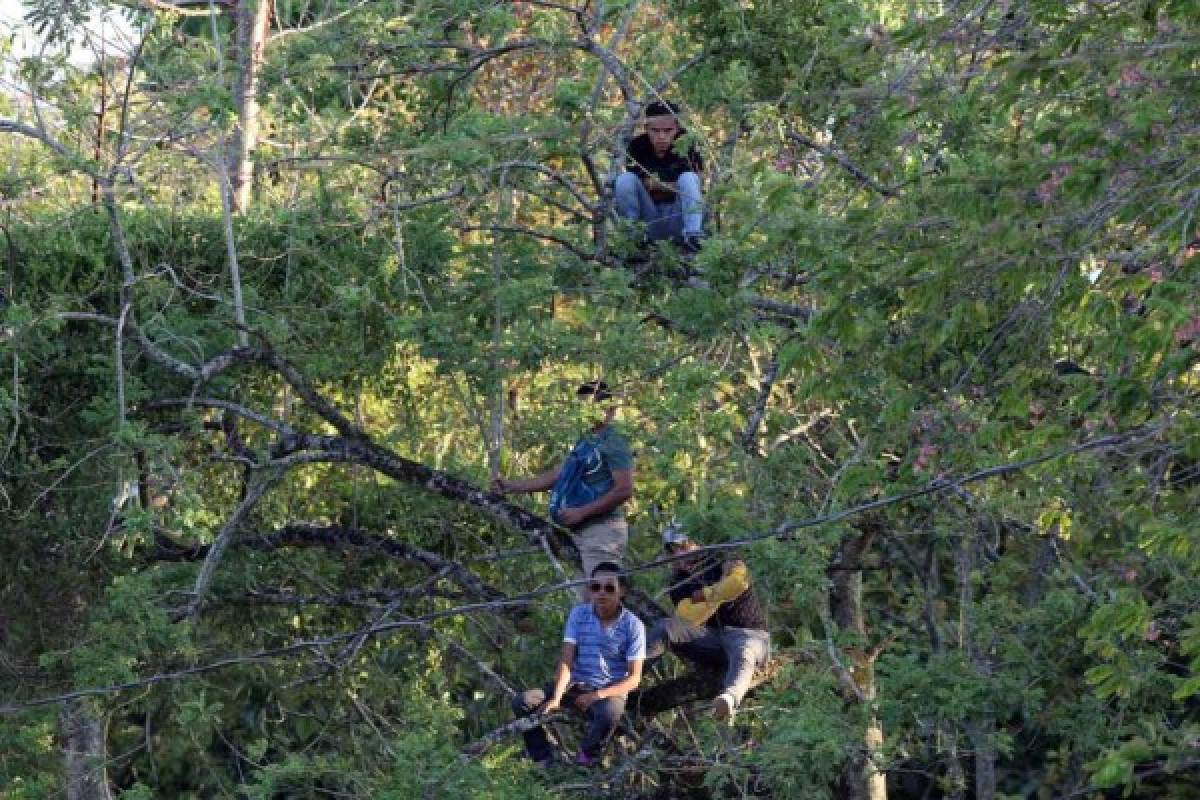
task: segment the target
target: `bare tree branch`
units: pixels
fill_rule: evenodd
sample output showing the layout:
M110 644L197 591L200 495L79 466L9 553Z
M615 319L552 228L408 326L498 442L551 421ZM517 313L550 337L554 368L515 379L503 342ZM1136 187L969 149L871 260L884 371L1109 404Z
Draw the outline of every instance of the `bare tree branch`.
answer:
M779 373L779 351L772 355L764 374L759 389L754 409L741 438L743 448L752 453L758 450L756 443L758 429L764 417L769 397Z
M101 177L96 169L88 164L81 155L70 150L55 139L49 133L13 120L0 119L0 133L15 133L39 141L60 156L71 163L74 168L96 179Z
M822 155L833 160L849 173L862 185L886 197L895 197L899 193L893 188L884 186L870 176L842 153L829 146L822 145L809 137L790 129L786 134L789 139L798 144L816 151Z
M203 607L206 594L224 553L245 519L270 488L281 479L284 471L276 469L265 474L253 473L249 475L245 496L221 528L207 554L196 579L189 604L184 613L185 617L195 617Z
M144 405L144 410L153 410L176 407L188 408L193 407L218 409L230 412L286 437L293 437L297 435L295 431L290 426L233 402L212 398L176 398L172 399L161 399L148 402Z

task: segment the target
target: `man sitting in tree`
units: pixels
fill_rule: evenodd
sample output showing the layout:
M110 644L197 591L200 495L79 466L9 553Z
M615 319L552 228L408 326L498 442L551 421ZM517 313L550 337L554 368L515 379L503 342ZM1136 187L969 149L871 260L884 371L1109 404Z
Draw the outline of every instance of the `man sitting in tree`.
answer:
M687 253L698 252L703 235L703 198L699 173L704 169L699 155L692 146L682 155L676 152L675 143L685 132L678 122L676 109L667 102L653 102L645 108L644 132L632 140L627 151L627 171L617 177L614 200L617 213L624 219L643 222L646 227L646 239L650 242L667 239L676 242Z
M617 564L605 561L592 570L589 586L591 602L575 606L568 616L563 637L563 645L554 680L541 689L531 689L513 697L512 708L518 717L555 711L565 700L584 712L589 724L576 757L576 764L590 766L600 758L622 715L628 693L639 685L646 648L645 629L640 619L622 605L624 578ZM543 728L539 726L523 733L529 757L541 767L553 762L553 751Z
M659 658L667 648L686 660L726 669L722 690L713 701L713 713L719 719L731 721L751 684L755 671L765 665L769 656L770 641L766 612L750 583L750 575L744 562L721 553L695 553L672 562L669 595L676 608L675 615L657 622L648 636L647 659ZM697 545L679 525L672 523L663 533L664 548L671 555L679 556L697 551Z

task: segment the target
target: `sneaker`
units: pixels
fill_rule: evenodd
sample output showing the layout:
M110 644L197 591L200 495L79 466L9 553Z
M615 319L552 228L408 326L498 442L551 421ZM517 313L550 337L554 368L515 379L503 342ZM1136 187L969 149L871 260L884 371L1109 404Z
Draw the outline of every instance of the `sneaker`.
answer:
M703 246L705 236L701 233L693 233L682 236L681 247L682 252L687 255L694 255L698 253Z
M736 705L733 696L727 692L723 692L716 697L713 702L713 715L717 720L726 722L732 725L736 710Z
M555 763L554 757L548 757L548 758L533 761L533 768L540 771L546 771L552 768Z
M584 751L581 750L576 753L574 764L585 767L593 767L596 763L596 759L587 755Z
M624 261L627 266L634 267L639 267L647 265L651 260L651 255L645 249L639 249L624 257Z

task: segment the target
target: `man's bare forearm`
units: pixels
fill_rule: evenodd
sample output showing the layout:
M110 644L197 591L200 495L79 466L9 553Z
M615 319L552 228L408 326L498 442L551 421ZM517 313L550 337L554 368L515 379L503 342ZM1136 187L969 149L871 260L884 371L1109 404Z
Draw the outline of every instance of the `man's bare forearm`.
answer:
M623 679L609 686L599 690L595 693L602 699L605 698L626 695L640 685L641 671L639 662L631 662L631 664L638 663L637 669L631 669L630 673Z
M552 701L556 704L560 704L570 682L571 673L570 666L560 661L558 664L555 679L554 691L551 696Z
M524 479L499 479L496 483L498 489L505 493L532 493L549 490L554 486L560 467L556 467L540 474Z

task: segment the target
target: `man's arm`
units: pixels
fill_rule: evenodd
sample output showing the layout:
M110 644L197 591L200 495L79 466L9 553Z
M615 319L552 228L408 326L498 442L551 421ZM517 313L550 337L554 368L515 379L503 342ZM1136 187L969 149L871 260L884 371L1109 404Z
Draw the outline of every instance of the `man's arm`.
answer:
M663 196L677 194L679 185L675 182L661 180L656 174L650 173L642 175L642 180L643 184L652 195L656 193Z
M602 699L609 697L625 695L638 687L640 683L644 659L635 659L627 662L629 671L626 677L616 683L597 691L596 694Z
M593 704L599 700L611 697L625 695L639 687L644 659L639 658L627 661L628 667L628 673L625 678L607 687L578 696L575 701L578 708L585 711Z
M561 469L561 464L552 469L526 479L507 479L496 477L491 483L493 490L502 494L515 493L531 493L543 491L553 488Z
M580 506L561 510L558 517L559 521L568 527L576 525L588 518L607 513L625 502L632 496L634 487L634 472L631 468L626 470L612 470L613 486L608 492L590 503Z
M722 580L698 590L692 598L701 602L715 602L719 604L727 602L737 598L748 589L751 583L750 575L744 561L738 560L727 563Z
M539 713L548 713L559 708L563 697L570 683L571 667L574 661L576 652L576 643L564 641L559 661L556 668L555 683L552 695L542 706Z

